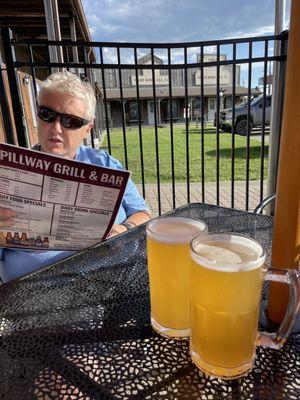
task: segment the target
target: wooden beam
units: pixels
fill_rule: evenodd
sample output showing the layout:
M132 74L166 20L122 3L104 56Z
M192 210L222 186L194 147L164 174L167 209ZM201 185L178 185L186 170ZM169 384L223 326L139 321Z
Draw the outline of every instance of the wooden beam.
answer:
M286 80L284 102L283 119L281 133L278 173L272 251L272 264L274 268L299 268L300 252L300 139L299 130L300 108L300 0L292 0L287 61ZM270 292L268 310L268 317L274 322L280 323L284 316L288 300L288 285L271 282L270 287Z
M58 9L57 0L44 0L45 13L46 19L47 32L48 40L54 40L61 41L61 36L59 16ZM62 48L58 46L49 46L50 58L50 62L63 62L63 57Z

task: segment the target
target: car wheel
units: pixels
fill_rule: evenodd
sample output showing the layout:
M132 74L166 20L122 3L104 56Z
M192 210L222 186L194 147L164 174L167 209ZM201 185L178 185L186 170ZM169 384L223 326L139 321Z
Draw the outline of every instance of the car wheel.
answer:
M248 131L248 123L246 118L242 119L241 119L236 123L236 127L235 130L237 134L244 136L246 136ZM249 133L251 133L253 125L250 121L249 127L250 131Z

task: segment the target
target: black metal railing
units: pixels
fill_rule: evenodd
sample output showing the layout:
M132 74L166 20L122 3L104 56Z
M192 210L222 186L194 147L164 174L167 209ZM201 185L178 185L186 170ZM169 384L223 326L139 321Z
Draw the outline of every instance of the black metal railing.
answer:
M252 122L250 99L253 94L257 95L260 91L253 87L253 66L263 63L262 108L262 120L260 134L261 145L260 154L260 186L259 202L264 198L265 150L266 118L267 72L270 63L286 63L287 32L280 35L198 42L165 44L159 43L122 43L98 42L30 40L15 40L7 28L2 30L2 38L11 94L12 104L19 146L28 146L19 90L15 72L19 69L29 72L32 76L36 95L38 77L47 75L55 68L82 71L85 78L98 87L99 97L97 107L98 124L90 140L93 147L95 137L106 135L109 154L113 152L111 137L112 112L116 112L116 120L120 121L123 141L124 163L127 169L131 168L128 156L128 122L126 105L133 100L137 102L137 117L134 121L137 127L141 176L141 185L143 196L147 196L147 178L145 174L145 155L143 142L145 102L154 101L153 116L154 120L155 156L158 214L162 213L160 152L159 139L159 127L162 121L161 109L156 106L161 104L160 92L167 93L164 97L167 101L167 120L170 131L170 155L172 206L176 207L176 190L175 155L174 128L175 120L181 120L185 129L186 202L190 202L191 198L190 132L189 101L191 97L198 98L200 123L199 134L200 164L199 162L201 197L199 201L206 202L205 124L206 114L206 101L209 97L216 100L215 119L216 154L215 167L215 182L216 204L220 205L220 184L221 180L220 159L220 138L222 127L220 116L222 109L220 91L224 85L221 74L223 68L227 68L230 83L227 88L229 94L225 97L230 102L232 110L231 123L231 136L230 185L231 197L230 206L235 208L236 178L235 166L236 154L236 140L235 136L236 118L236 101L240 98L248 98L245 167L245 209L249 210L249 193L251 148L250 137ZM50 62L49 46L63 48L64 62ZM214 84L207 84L205 75L207 70L213 67L216 71ZM146 86L141 83L140 75L145 71L150 71L151 84ZM281 43L281 55L270 54L270 48L276 40ZM247 85L240 85L242 65L247 67ZM79 62L73 62L72 50L75 46L80 52ZM157 71L165 71L162 75L167 77L163 84L157 80ZM253 48L259 44L263 45L263 54L254 54ZM214 47L213 59L206 60L206 49L210 49ZM124 62L121 51L131 52L133 56ZM179 110L179 115L174 115L173 103L176 99ZM36 58L37 49L43 49L44 56ZM159 62L156 55L160 51L166 54ZM247 47L247 55L240 52L238 46ZM147 63L140 63L142 52L147 59ZM179 59L174 62L175 51L180 52ZM92 62L90 56L93 51L96 57L96 62ZM104 55L115 52L115 58ZM117 103L119 112L113 110ZM190 54L196 54L196 59L191 57ZM184 105L185 117L181 112ZM224 47L227 52L224 58Z

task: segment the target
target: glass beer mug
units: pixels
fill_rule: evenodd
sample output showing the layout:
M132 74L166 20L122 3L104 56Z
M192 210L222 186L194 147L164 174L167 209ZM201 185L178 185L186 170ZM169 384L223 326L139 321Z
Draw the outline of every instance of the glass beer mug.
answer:
M188 218L178 217L166 217L168 218L155 219L148 224L147 229L147 247L151 309L151 323L154 329L160 334L167 337L180 338L185 338L189 336L190 328L190 273L189 250L189 244L192 238L202 232L207 231L207 226L204 222Z
M255 346L259 345L279 349L287 339L299 310L299 276L297 270L265 270L265 253L261 245L254 240L247 237L231 233L205 233L194 238L190 245L191 267L191 320L190 353L194 362L201 370L209 375L225 379L237 378L246 374L252 369L255 356ZM292 286L290 303L286 317L277 333L273 334L258 332L258 323L262 286L264 280L271 280L285 282Z

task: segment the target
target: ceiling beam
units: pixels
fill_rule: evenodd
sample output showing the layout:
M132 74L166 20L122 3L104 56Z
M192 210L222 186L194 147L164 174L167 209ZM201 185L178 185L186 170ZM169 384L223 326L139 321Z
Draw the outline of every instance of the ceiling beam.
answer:
M20 10L18 14L17 13L13 13L12 14L11 9L9 13L5 13L5 11L1 10L0 13L1 18L6 19L15 19L34 18L43 18L45 17L45 13L42 11L43 12L33 13L27 13ZM69 18L69 14L67 13L62 13L61 15L60 13L60 18ZM19 14L22 13L21 15Z

